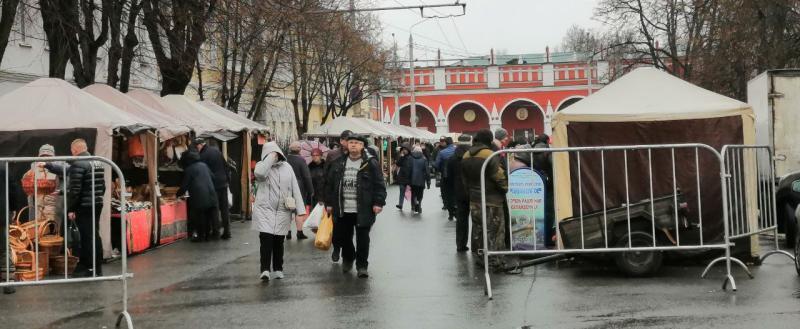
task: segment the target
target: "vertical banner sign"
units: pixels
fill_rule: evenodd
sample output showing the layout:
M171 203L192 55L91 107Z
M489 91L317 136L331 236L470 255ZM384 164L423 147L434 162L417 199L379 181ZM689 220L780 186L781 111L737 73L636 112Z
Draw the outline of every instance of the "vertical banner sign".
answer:
M509 176L509 189L507 193L507 199L511 229L510 235L512 243L511 250L540 250L545 248L545 234L544 230L545 214L545 188L544 181L539 173L526 167L513 170Z

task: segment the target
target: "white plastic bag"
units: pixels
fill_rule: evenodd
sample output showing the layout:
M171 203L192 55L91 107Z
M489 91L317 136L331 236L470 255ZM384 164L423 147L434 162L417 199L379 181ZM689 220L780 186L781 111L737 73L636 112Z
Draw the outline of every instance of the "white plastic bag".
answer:
M324 208L321 204L317 204L310 213L303 225L303 229L317 229L319 226L324 213Z
M230 188L227 189L228 204L229 208L232 207L233 203L233 196L230 190Z

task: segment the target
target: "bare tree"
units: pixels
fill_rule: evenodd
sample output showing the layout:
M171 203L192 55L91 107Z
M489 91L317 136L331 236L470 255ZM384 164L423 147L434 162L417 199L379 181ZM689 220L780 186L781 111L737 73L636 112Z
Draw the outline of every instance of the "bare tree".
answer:
M206 24L211 17L217 4L217 0L186 0L178 1L156 0L142 0L142 9L144 14L143 23L147 29L148 37L160 71L162 82L161 95L174 94L183 94L192 77L200 47L206 39Z
M320 69L319 75L321 94L325 102L326 108L322 120L323 124L327 119L346 115L353 106L370 97L380 90L383 85L382 77L389 54L387 50L380 46L377 36L370 32L376 30L376 22L369 16L360 16L350 15L334 17L328 25L328 37L320 40L321 44L318 48L326 50L317 52Z
M100 1L88 0L40 0L40 9L50 50L50 75L64 78L67 59L73 69L73 75L76 85L83 87L95 82L98 52L108 39L109 19L114 0L104 0Z
M110 44L108 52L108 75L107 84L115 88L119 85L119 89L123 92L127 92L129 88L131 69L136 47L138 46L139 42L136 32L141 11L142 0L120 0L113 2L110 8L109 21L109 38ZM123 28L125 32L124 37L122 34Z
M596 11L596 16L606 23L610 30L629 30L631 38L623 44L628 47L626 55L628 62L647 62L709 89L743 100L746 96L746 82L757 72L773 68L782 68L800 64L797 55L800 51L800 3L790 0L602 0Z
M219 73L218 90L214 98L216 102L234 112L238 112L241 106L243 96L247 93L254 98L248 112L249 118L263 107L263 99L270 90L278 65L279 55L282 49L288 25L283 6L266 2L258 2L254 4L244 3L240 1L224 1L220 5L210 23L209 40L220 60L211 60L212 69ZM259 104L255 108L252 104Z
M0 64L4 56L5 49L6 49L15 19L17 13L17 9L20 4L20 0L0 0L0 21Z

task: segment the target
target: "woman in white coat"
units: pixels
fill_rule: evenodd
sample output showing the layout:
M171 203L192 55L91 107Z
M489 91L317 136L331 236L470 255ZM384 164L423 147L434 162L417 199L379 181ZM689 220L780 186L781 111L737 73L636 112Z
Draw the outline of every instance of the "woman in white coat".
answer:
M306 216L306 210L296 177L292 168L286 161L286 157L275 142L268 142L262 148L261 160L256 165L254 172L256 182L252 221L252 229L259 232L260 243L261 279L267 281L271 278L280 279L284 278L283 269L284 235L289 231L289 227L295 213L299 216Z

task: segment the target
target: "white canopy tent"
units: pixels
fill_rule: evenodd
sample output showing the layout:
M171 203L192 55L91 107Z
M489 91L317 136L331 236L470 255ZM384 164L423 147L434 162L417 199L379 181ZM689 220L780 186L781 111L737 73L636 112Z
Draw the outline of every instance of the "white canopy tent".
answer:
M111 160L113 143L113 135L116 131L125 130L132 133L151 128L142 124L142 119L127 113L83 91L61 79L43 78L27 84L0 97L0 114L4 119L0 124L0 134L14 139L11 144L3 144L2 155L11 156L36 155L19 153L28 151L21 149L39 145L28 145L30 140L40 140L56 146L57 155L67 155L71 138L63 138L81 130L94 130L96 135L93 145L89 145L91 153ZM99 230L103 243L104 256L109 257L111 250L110 219L111 181L110 169L106 168L106 189ZM7 140L4 136L0 140Z
M244 125L249 130L254 132L265 133L269 131L268 127L264 125L236 114L222 107L217 104L207 100L197 102L202 106L218 114L222 115L231 120L235 121Z
M170 116L148 106L105 84L94 84L83 88L84 91L106 102L127 113L138 117L146 124L156 128L159 136L162 140L166 140L188 133L191 129L185 124L176 118Z

